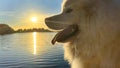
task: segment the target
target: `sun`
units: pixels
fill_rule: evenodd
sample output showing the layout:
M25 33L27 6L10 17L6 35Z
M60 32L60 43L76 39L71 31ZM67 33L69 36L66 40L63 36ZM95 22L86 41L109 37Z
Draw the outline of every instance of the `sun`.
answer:
M31 21L35 23L36 21L37 23L37 17L33 17L32 16Z

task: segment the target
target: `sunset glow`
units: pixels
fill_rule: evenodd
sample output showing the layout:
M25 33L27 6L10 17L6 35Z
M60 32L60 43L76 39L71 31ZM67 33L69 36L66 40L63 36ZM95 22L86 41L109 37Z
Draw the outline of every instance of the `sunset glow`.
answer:
M34 24L35 23L37 22L37 17L32 17L31 20Z
M35 0L37 1L31 0L14 0L16 1L12 0L0 0L0 23L4 24L8 24L9 25L14 29L16 30L20 29L24 29L35 28L33 27L38 28L43 28L47 29L47 25L46 27L44 20L46 17L49 17L55 14L56 14L60 13L61 9L61 4L63 0L53 0L55 1L47 0Z
M33 44L34 42L33 48L34 46L33 54L36 55L36 32L34 32L33 35Z

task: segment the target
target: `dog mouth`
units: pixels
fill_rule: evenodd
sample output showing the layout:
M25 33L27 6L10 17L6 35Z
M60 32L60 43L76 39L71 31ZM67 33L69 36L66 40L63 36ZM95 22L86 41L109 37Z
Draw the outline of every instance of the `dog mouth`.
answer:
M56 34L52 41L51 42L53 45L57 42L62 42L60 43L65 42L67 41L65 40L67 40L74 36L78 31L78 25L70 25L64 29Z

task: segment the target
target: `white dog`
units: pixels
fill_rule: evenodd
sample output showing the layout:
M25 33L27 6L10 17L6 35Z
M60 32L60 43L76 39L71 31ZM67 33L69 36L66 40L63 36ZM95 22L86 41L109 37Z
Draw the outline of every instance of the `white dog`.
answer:
M50 17L45 19L46 25L50 28L56 30L61 30L54 38L52 41L52 42L54 45L56 41L57 42L67 43L64 45L65 53L64 55L66 60L68 60L71 65L71 68L120 68L120 0L67 0L64 5L63 10L63 11L61 14Z

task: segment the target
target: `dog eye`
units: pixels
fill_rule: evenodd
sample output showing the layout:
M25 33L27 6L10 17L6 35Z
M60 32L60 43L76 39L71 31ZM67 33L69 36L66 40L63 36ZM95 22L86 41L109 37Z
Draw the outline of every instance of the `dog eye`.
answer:
M74 9L67 9L65 13L71 13L73 10Z

